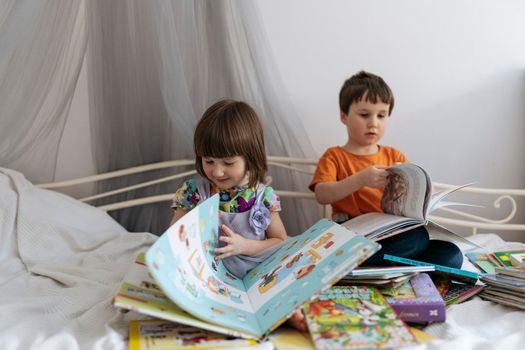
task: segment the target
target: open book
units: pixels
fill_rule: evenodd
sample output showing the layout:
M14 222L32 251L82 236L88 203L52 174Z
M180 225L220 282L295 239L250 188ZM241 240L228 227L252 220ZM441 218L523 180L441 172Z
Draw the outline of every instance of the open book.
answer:
M300 235L288 239L277 251L240 279L229 273L221 261L215 261L213 251L218 244L219 212L218 214L219 198L215 195L197 206L168 229L145 254L145 264L155 286L144 284L151 289L145 291L139 277L131 270L119 293L114 299L114 305L157 317L214 331L247 338L261 338L287 319L297 308L317 297L319 293L332 285L379 249L380 245L326 219L321 220ZM153 293L158 299L148 304ZM171 303L165 301L167 295ZM154 294L152 288L157 287ZM156 307L150 308L155 303Z
M419 166L411 163L407 163L394 166L388 169L389 173L389 180L385 188L381 202L382 214L377 212L364 214L347 221L342 225L359 234L376 241L401 233L413 228L428 224L427 215L434 210L449 205L460 205L460 203L442 201L445 196L471 184L459 186L445 191L432 194L432 184L429 176L425 170ZM450 234L454 233L442 227L433 223L433 228Z

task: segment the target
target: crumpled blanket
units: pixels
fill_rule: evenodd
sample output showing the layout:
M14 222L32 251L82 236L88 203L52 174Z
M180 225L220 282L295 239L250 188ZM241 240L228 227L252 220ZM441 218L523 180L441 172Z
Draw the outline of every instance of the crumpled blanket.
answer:
M147 249L157 237L149 233L129 233L104 212L60 193L36 188L18 172L0 167L0 349L127 349L128 321L121 312L111 305L112 297L117 293L123 277L139 251Z

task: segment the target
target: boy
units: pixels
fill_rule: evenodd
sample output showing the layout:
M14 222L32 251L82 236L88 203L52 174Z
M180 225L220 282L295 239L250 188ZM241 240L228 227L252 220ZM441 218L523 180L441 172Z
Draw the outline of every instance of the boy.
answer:
M309 187L315 194L317 201L322 204L332 204L332 219L336 222L341 223L364 213L381 211L380 202L388 176L387 168L396 164L409 162L403 153L391 147L378 145L386 130L388 118L394 108L394 97L390 88L381 77L367 72L361 71L345 81L339 94L340 120L347 128L348 140L344 145L329 148L320 159L315 173ZM463 259L461 251L453 244L449 242L433 240L429 241L428 233L423 226L380 241L382 249L366 261L365 265L385 265L382 256L388 254L415 259L457 268L461 267Z

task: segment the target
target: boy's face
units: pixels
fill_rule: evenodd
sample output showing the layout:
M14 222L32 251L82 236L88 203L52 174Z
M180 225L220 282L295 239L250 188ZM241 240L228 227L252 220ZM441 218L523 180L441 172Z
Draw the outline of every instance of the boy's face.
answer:
M342 111L340 113L341 122L346 126L349 138L348 145L353 151L361 151L365 153L377 152L377 144L383 136L386 129L389 110L389 105L383 102L373 103L367 101L365 96L362 100L352 103L347 114Z

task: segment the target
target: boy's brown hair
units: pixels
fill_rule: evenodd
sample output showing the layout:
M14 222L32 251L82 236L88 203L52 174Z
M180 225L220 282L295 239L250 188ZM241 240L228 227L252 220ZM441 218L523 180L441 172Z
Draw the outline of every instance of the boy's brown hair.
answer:
M339 93L339 101L340 109L343 113L348 114L351 104L360 101L364 98L371 103L375 103L382 102L389 105L389 116L394 108L394 96L392 91L386 82L380 77L374 74L364 71L360 71L345 81Z
M194 135L194 150L196 157L195 167L200 176L206 177L202 164L202 157L223 158L227 157L242 156L246 164L246 170L249 175L249 186L253 187L259 182L263 182L267 169L267 161L265 149L263 129L259 119L254 109L246 103L229 99L223 99L210 106L205 112L197 125Z

